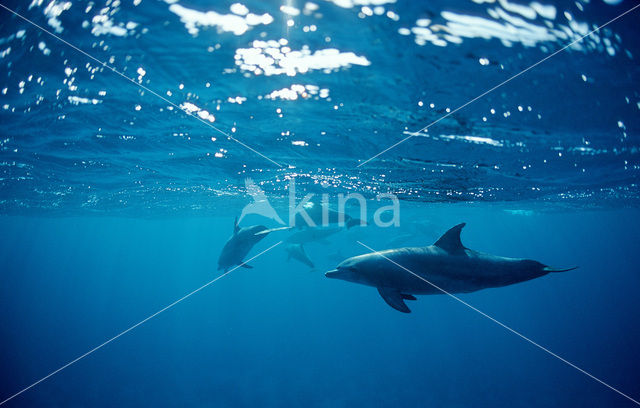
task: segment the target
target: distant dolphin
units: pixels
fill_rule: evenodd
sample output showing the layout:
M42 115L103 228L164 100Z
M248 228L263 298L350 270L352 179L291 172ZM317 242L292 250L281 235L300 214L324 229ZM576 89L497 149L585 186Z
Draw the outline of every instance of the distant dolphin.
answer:
M394 246L398 245L405 244L408 242L406 241L416 240L416 235L414 234L403 234L401 235L397 235L388 240L385 245L388 246Z
M341 227L308 227L295 232L291 235L285 240L286 243L297 244L303 244L316 241L324 241L327 237L339 232L344 229Z
M366 225L366 222L352 217L351 216L329 208L325 208L322 204L318 204L313 202L309 202L304 206L304 210L315 226L325 226L328 224L340 224L341 222L349 228L359 225ZM309 225L302 212L297 212L294 217L294 223L296 227L301 228L308 226L312 226L314 225ZM326 223L323 217L325 211L327 215Z
M393 249L356 256L348 259L339 264L335 270L326 272L326 277L344 280L378 288L379 293L388 305L401 312L411 313L404 300L415 300L414 294L440 294L444 291L451 293L466 293L488 288L505 286L533 279L554 272L562 272L574 269L555 269L532 260L501 257L473 251L463 246L460 239L460 233L465 224L461 223L447 231L433 246Z
M303 248L302 244L291 244L284 247L288 254L287 259L288 260L292 258L308 266L313 269L314 265L307 255Z
M242 228L238 226L238 218L236 217L234 224L234 234L226 243L222 250L218 260L218 270L224 269L226 273L233 266L238 265L248 269L253 267L243 262L243 260L255 244L264 238L270 232L291 228L289 227L270 229L262 225L258 225Z

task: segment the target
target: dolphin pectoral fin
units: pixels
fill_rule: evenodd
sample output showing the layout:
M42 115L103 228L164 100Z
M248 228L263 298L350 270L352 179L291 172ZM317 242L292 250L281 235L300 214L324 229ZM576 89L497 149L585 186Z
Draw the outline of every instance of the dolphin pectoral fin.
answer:
M401 294L402 299L406 300L410 300L414 301L417 300L416 297L410 294Z
M245 263L241 264L238 266L249 269L253 269L253 267Z
M466 248L462 245L460 237L461 232L462 228L466 225L466 223L462 223L453 227L444 234L438 240L434 245L448 252L453 255L460 254L458 255L463 255Z
M236 215L234 222L234 235L236 235L240 229L239 225L238 224L238 218Z
M401 312L406 313L410 313L411 311L404 302L403 296L397 289L391 288L381 287L377 287L378 291L381 296L386 303L393 308Z

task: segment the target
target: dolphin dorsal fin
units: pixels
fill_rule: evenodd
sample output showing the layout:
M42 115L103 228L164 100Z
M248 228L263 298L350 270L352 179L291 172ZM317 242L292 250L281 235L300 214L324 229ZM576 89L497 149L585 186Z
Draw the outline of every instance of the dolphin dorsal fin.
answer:
M466 249L461 242L460 236L462 228L466 225L466 223L462 223L453 227L444 234L436 241L434 245L452 254L457 254L464 253L463 251Z
M240 229L239 225L238 224L238 218L236 215L234 222L234 235L236 235Z

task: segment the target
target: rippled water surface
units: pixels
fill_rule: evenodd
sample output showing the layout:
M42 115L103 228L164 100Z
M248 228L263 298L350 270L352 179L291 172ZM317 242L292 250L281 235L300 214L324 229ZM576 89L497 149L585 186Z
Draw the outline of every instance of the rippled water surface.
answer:
M5 10L1 10L0 59L0 206L5 213L90 211L141 214L207 210L233 207L243 191L245 177L254 178L272 197L285 196L287 180L295 176L300 189L317 192L322 181L327 181L340 192L392 192L405 199L423 201L536 201L571 206L637 205L638 136L640 105L636 11L597 31L589 33L636 3L607 4L598 0L554 3L497 1L415 2L380 0L343 0L289 3L178 1L37 1L4 4L70 44L64 43ZM446 114L587 34L584 39L453 114ZM407 137L406 141L366 163L368 159Z

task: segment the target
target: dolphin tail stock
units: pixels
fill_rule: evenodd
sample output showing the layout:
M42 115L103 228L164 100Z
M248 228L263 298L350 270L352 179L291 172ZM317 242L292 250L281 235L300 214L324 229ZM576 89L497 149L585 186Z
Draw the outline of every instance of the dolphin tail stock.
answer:
M565 269L559 268L554 268L549 266L545 266L543 269L543 271L551 273L567 272L568 271L574 270L578 268L578 266L573 267L569 268L563 268Z

